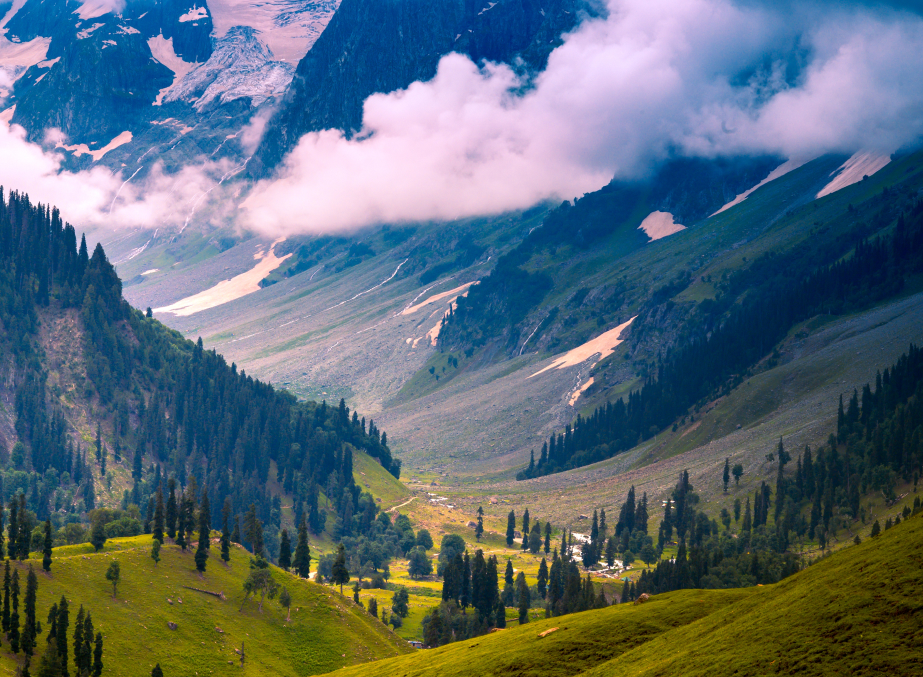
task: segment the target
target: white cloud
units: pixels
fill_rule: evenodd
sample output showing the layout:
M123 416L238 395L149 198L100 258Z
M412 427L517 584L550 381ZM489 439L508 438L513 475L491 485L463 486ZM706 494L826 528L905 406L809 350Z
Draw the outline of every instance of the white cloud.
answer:
M154 166L144 180L134 183L129 180L132 172L116 174L101 166L78 172L62 170L63 156L57 152L47 151L38 145L27 141L25 132L21 127L0 122L0 184L7 189L27 193L33 201L59 206L65 218L79 228L100 227L144 227L181 226L193 207L201 204L203 194L223 199L224 186L217 188L218 178L231 168L225 161L186 167L177 174L165 174L159 166ZM210 208L210 218L216 220L223 216L215 211L229 202L217 198ZM58 130L49 130L45 140L52 142L62 141L65 137Z
M525 207L547 198L569 198L600 187L614 176L634 178L671 153L711 156L728 153L764 152L798 155L872 148L889 152L923 135L923 49L923 22L917 17L886 12L877 17L864 10L778 11L762 6L738 6L727 0L610 0L608 18L584 22L550 57L547 69L523 96L510 93L520 83L507 67L489 64L480 69L460 54L443 57L435 78L402 91L370 97L365 103L363 133L349 141L333 130L305 135L274 178L260 182L244 205L251 227L273 233L341 230L376 222L455 218ZM792 87L785 82L781 59L796 43L807 49L809 62ZM767 72L736 85L740 73L759 62L767 53L781 56Z
M544 199L570 198L601 187L613 177L638 178L669 155L711 156L754 152L803 157L832 151L851 152L861 149L890 152L923 136L923 18L894 11L813 5L736 4L730 0L610 0L607 18L584 21L549 58L548 68L526 87L506 65L476 65L457 53L443 58L433 81L415 83L403 91L371 96L365 103L363 132L350 140L333 130L305 135L274 177L253 186L241 212L235 206L241 187L218 182L234 173L227 161L203 163L166 176L157 166L133 179L134 166L116 174L101 167L79 172L61 171L61 156L26 141L21 129L0 124L0 185L30 193L34 200L55 204L78 226L184 227L192 218L225 224L235 221L271 235L347 230L375 223L454 218L528 207ZM249 153L261 135L265 117L259 116L237 137ZM804 65L797 73L785 72L786 60L796 47Z

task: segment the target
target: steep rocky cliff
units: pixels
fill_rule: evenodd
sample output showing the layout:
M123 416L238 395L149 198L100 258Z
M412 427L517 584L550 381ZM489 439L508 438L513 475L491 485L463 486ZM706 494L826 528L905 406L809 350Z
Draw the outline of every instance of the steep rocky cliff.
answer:
M267 176L304 133L330 128L353 133L361 127L363 101L372 94L403 89L415 81L432 79L441 57L451 52L463 53L477 62L484 60L511 63L520 58L522 69L541 70L563 33L575 27L579 12L588 9L578 0L445 0L436 4L425 0L345 0L314 47L298 65L294 79L247 170L254 176Z

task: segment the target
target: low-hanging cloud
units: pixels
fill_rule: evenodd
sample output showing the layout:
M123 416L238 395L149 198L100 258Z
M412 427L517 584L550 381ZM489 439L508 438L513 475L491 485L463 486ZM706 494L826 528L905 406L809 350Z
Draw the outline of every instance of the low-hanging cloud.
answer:
M544 199L568 198L599 188L613 178L641 177L655 163L671 155L712 156L743 153L770 153L799 157L869 148L889 152L923 137L923 18L891 7L873 11L863 3L832 5L819 3L777 9L770 3L717 0L609 0L606 18L585 20L550 56L547 69L530 83L522 83L508 66L492 64L477 65L457 53L444 57L432 82L415 83L403 91L372 96L365 103L363 132L350 140L332 130L305 135L274 178L258 183L244 205L249 226L273 234L343 230L373 223L455 218L524 208ZM795 51L804 63L793 73L789 57Z
M901 10L901 0L873 7L871 2L769 2L765 0L609 0L605 17L585 20L550 56L547 69L526 83L504 64L475 64L457 53L443 57L433 81L415 83L403 91L371 96L365 103L363 132L348 140L335 129L304 136L275 176L250 187L230 183L239 168L226 161L203 161L170 175L155 167L126 167L118 173L99 166L79 172L65 171L51 130L44 147L27 141L23 129L0 122L0 185L30 193L34 200L57 205L71 222L86 229L127 227L183 229L188 223L236 224L270 235L343 231L377 223L457 218L525 208L546 199L568 199L599 188L613 178L640 178L666 157L767 153L803 158L827 152L892 151L923 139L923 16ZM237 138L247 153L255 147L266 117L258 116ZM250 195L238 211L239 194Z
M187 167L174 174L164 173L159 165L154 165L141 181L132 182L132 174L142 166L116 174L102 166L77 172L62 170L63 154L28 141L23 127L0 122L0 186L28 194L33 201L58 206L66 219L84 229L133 227L138 228L183 227L185 217L202 204L203 195L226 198L220 177L234 170L228 162L212 162ZM63 139L59 132L50 129L46 137L52 144ZM212 217L218 218L215 213L228 200L218 199L211 203Z

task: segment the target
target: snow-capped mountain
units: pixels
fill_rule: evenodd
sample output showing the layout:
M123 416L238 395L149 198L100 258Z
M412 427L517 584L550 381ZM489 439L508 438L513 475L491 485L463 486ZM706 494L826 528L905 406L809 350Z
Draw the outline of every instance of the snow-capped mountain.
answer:
M308 52L338 7L338 0L281 0L266 2L248 0L47 0L0 0L0 122L23 125L32 141L55 139L75 167L101 162L118 168L153 153L169 168L184 164L200 156L241 155L241 149L229 141L267 100L284 92L292 79L296 63Z

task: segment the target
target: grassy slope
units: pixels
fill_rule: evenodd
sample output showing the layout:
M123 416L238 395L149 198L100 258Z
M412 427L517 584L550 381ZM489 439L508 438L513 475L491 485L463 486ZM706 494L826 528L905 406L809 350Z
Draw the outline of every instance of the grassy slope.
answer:
M134 677L146 676L157 661L168 675L220 674L232 671L247 675L308 675L404 653L408 646L382 625L328 587L320 586L275 569L275 580L288 587L292 597L291 621L286 624L284 611L277 601L266 601L260 614L257 602L247 602L239 612L243 598L242 583L248 572L248 553L234 547L229 568L222 564L215 544L204 577L195 573L192 550L183 553L177 546L164 546L157 566L150 557L150 535L109 541L102 553L94 554L89 544L55 549L51 577L39 572L37 611L44 630L38 641L39 652L44 650L47 627L45 622L50 605L64 593L70 602L71 640L74 620L80 604L91 611L96 629L104 634L104 675ZM122 578L116 599L104 575L112 559L120 561ZM15 675L15 664L6 641L0 648L0 675ZM226 601L185 589L184 585L226 594ZM242 671L236 652L244 644L247 657ZM18 565L23 583L28 564ZM169 630L167 622L178 623L177 631ZM40 560L30 562L40 569Z
M923 610L923 561L917 545L923 540L923 517L916 516L873 540L844 550L775 585L738 590L688 590L655 596L643 605L623 605L538 622L426 652L342 671L343 675L387 674L396 677L423 675L607 675L790 674L911 675L923 672L923 628L918 621ZM541 639L538 634L552 627L559 630Z

